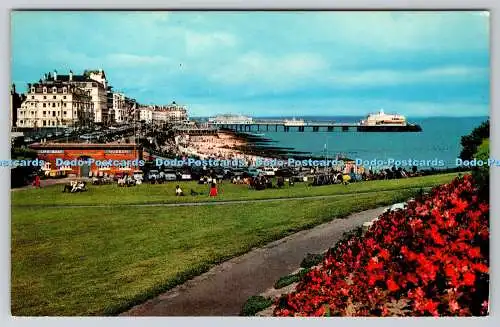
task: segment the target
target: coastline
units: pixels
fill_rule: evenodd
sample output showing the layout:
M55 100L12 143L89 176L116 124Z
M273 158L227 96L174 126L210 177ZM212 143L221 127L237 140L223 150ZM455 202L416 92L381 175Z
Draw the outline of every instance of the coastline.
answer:
M214 135L208 135L198 136L185 134L177 136L175 139L178 154L186 156L191 156L198 157L202 159L214 158L219 159L242 159L246 161L255 163L257 158L278 159L288 158L291 155L295 155L299 158L310 158L310 154L306 152L296 151L290 147L269 146L270 143L277 143L274 140L260 136L225 129L220 131Z

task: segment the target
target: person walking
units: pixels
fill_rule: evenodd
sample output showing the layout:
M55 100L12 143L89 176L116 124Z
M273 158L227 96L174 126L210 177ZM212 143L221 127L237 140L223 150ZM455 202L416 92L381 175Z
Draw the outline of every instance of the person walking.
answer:
M216 185L217 184L213 183L212 182L209 194L210 197L216 197L218 195L218 191L216 187Z

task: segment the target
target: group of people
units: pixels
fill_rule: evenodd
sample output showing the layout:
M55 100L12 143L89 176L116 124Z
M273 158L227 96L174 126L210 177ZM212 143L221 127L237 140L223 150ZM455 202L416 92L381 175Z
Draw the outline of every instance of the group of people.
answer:
M249 188L253 188L256 190L262 190L268 188L272 188L274 187L272 181L272 179L267 176L263 175L262 175L255 177L250 180ZM285 178L280 176L281 177L277 177L276 184L277 187L280 188L284 187L285 183ZM288 180L288 185L290 186L294 186L294 181L292 176Z
M217 196L219 192L216 183L215 183L212 182L210 187L209 194L210 197L215 197ZM175 189L175 195L178 196L184 196L184 193L180 185L177 185ZM191 188L191 192L190 192L192 196L201 195L201 193L197 192L192 189Z
M63 192L67 192L71 193L82 192L87 191L86 186L86 182L84 181L70 181L68 185L67 183L64 187Z

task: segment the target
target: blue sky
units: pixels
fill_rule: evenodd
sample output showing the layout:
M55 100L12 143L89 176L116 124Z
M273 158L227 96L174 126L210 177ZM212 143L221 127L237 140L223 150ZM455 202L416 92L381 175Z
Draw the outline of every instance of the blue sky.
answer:
M239 113L257 116L294 115L364 115L382 108L387 112L396 112L410 116L476 116L489 114L489 15L483 12L143 12L12 12L12 80L23 92L27 83L39 80L44 73L55 70L65 74L70 70L80 73L85 69L103 68L113 87L144 104L165 104L174 101L188 106L191 116L206 116L221 113Z

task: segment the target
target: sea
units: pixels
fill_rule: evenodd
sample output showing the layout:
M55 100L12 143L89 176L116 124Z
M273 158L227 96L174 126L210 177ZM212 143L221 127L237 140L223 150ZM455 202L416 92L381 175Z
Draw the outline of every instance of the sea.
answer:
M371 161L376 160L410 160L425 161L425 165L436 168L452 168L457 167L457 162L461 149L461 137L468 134L489 117L430 117L406 118L411 123L419 124L422 128L422 132L358 132L354 131L346 132L338 131L328 132L324 126L317 133L307 129L303 132L295 131L297 128L290 128L294 131L285 132L281 130L276 132L270 125L269 131L261 127L259 132L254 126L251 132L272 140L268 146L292 148L296 151L304 152L316 157L324 157L328 159L334 159L338 157ZM293 118L308 121L331 121L348 123L357 122L365 117L349 117L319 117L305 116ZM293 119L290 117L262 117L262 119Z

